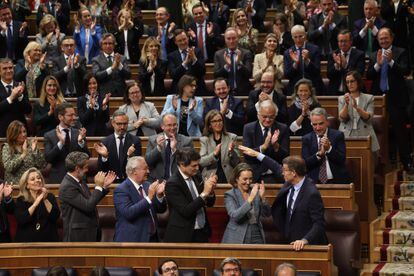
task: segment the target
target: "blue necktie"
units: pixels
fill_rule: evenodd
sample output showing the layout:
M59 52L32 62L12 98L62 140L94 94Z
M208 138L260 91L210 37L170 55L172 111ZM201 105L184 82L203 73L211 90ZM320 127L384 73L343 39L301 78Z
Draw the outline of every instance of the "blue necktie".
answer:
M384 56L383 59L383 63L381 67L380 78L380 89L383 93L384 92L389 90L388 81L388 69L389 65L387 60Z
M10 59L14 59L13 41L12 31L11 29L11 25L9 25L7 29L7 55Z
M162 31L161 42L161 54L163 55L161 55L163 60L167 60L167 56L166 41L166 27L163 27Z

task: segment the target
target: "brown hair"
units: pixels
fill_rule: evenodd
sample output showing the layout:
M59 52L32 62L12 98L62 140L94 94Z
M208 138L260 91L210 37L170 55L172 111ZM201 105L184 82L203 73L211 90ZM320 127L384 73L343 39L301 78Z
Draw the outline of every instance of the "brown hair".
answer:
M142 104L145 100L145 94L143 92L139 83L135 81L132 81L127 84L127 88L126 93L124 93L123 99L124 103L129 104L127 105L131 104L131 100L129 98L129 91L132 87L137 86L139 88L141 95L141 102Z
M65 102L65 100L60 87L59 82L56 77L55 77L51 75L47 75L42 84L39 100L40 107L41 105L43 108L46 101L47 96L46 89L47 82L50 80L54 80L56 84L56 94L55 96L57 105L61 104L61 103Z
M14 153L16 152L17 140L18 137L20 133L22 127L25 128L25 126L21 121L15 120L9 124L9 125L7 129L6 138L6 140L12 152Z
M352 70L354 71L351 71L347 72L344 78L344 82L345 84L346 77L350 76L354 77L357 82L358 88L360 92L364 87L364 82L361 75L358 71ZM349 92L348 86L346 84L345 87L345 92Z
M205 117L205 121L204 125L203 134L205 136L207 136L213 133L212 131L211 124L212 119L217 115L219 115L221 118L223 122L223 127L222 134L226 134L225 122L225 118L223 114L222 113L215 109L213 109L208 112Z
M253 169L246 163L239 163L233 170L231 175L229 179L229 183L234 187L237 187L237 180L240 176L243 171L251 171L253 174Z
M196 78L190 75L183 75L178 82L177 87L178 93L180 97L182 97L184 88L187 86L192 84L192 82L196 81Z

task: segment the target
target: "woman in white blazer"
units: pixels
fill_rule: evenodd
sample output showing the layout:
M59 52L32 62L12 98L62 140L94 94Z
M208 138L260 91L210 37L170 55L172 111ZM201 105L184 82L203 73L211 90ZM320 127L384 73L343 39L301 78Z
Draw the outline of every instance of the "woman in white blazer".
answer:
M128 132L134 135L141 136L149 136L154 135L158 132L156 131L160 126L160 116L156 108L152 102L145 101L145 96L142 92L140 86L135 82L131 82L127 88L127 92L124 96L124 100L125 104L119 107L119 110L125 112L129 119L128 128Z
M204 136L200 137L200 143L201 147L200 152L201 157L200 164L203 169L202 174L204 178L209 176L213 173L218 176L218 183L227 183L234 168L240 161L240 155L236 148L237 136L232 133L226 132L224 124L224 117L222 113L217 110L210 110L207 114L205 118L204 130L203 132Z
M338 98L338 106L340 125L339 130L345 133L345 137L356 136L371 136L371 148L372 152L377 152L380 147L372 124L372 120L374 113L374 95L366 94L360 92L363 86L363 81L361 75L356 71L351 71L346 74L345 81L346 86L345 87L346 94Z
M254 58L253 69L253 77L256 82L255 88L258 89L260 88L260 81L263 73L268 72L272 72L275 76L275 90L282 92L281 91L283 87L281 80L284 76L284 72L283 55L277 55L278 40L277 36L273 33L269 33L265 38L264 49L262 53L256 54Z

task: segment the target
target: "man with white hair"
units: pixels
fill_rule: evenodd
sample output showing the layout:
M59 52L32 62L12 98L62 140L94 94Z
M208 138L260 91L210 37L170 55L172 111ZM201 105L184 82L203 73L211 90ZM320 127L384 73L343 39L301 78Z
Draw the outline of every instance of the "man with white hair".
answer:
M270 100L266 100L259 103L258 120L245 125L243 133L243 145L253 149L275 160L281 164L283 159L289 155L289 131L286 125L276 121L275 119L278 113L278 109L275 103ZM280 174L276 174L262 166L260 161L255 158L246 156L246 162L252 167L254 174L254 182L263 181L266 183L280 183L284 180L280 176Z
M320 72L320 64L321 52L319 47L306 41L306 34L304 26L300 25L296 25L292 27L291 32L294 44L291 48L287 49L284 53L284 60L285 76L289 79L289 83L287 89L289 96L293 91L294 86L299 79L306 78L311 80L317 92L317 95L322 95L325 93L325 89Z
M116 214L116 220L114 241L119 242L144 242L159 241L157 226L157 213L163 213L166 209L166 202L164 199L165 181L156 180L151 185L147 180L149 169L144 157L139 156L135 156L128 159L126 167L127 179L118 186L114 191L114 203Z

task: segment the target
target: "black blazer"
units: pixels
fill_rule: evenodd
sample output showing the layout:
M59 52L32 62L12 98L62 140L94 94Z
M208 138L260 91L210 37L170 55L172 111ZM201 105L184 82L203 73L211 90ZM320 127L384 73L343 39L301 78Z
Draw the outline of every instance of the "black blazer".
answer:
M153 72L149 73L144 63L140 61L139 63L138 72L139 72L138 77L141 84L141 88L143 93L147 96L166 96L166 91L164 81L167 71L168 61L158 58L156 67L154 68ZM154 91L151 91L150 79L155 72L154 87Z
M407 51L402 48L392 46L392 54L394 62L393 67L389 67L388 73L388 77L389 91L386 95L387 99L386 103L387 107L391 106L403 108L409 104L408 90L404 76L409 74L409 64L408 55ZM373 80L371 91L373 95L382 95L383 93L380 89L381 69L377 72L374 68L376 61L376 54L373 60L371 60L369 68L367 72L367 78Z
M72 95L79 97L84 94L84 88L82 87L83 79L87 72L86 65L86 60L84 57L80 57L79 66L78 68L74 68L70 69L67 73L64 71L64 67L65 67L67 63L63 54L60 55L60 56L52 60L53 64L51 70L51 74L57 78L63 94L66 95L66 91L69 84L76 89L76 95Z
M109 102L106 109L107 110L102 110L102 105L103 97L99 94L98 99L99 110L87 108L87 100L86 96L81 96L83 97L78 98L77 105L77 112L79 115L79 119L83 127L86 128L88 136L107 136L107 125L106 125L109 120Z
M244 109L242 100L235 97L229 94L228 104L228 108L234 113L231 119L225 117L225 125L227 131L238 135L242 135L242 131L244 123ZM216 96L212 98L205 99L204 118L208 112L212 110L216 110L220 111L220 103L219 98Z
M26 28L22 36L21 37L19 31L22 23L18 21L14 20L13 19L12 25L13 25L12 29L13 33L13 42L14 58L10 58L15 62L20 59L23 59L23 52L29 41L28 40L28 29ZM0 35L0 45L2 45L2 47L0 47L0 58L3 58L7 56L7 36Z
M294 203L293 209L290 221L288 221L287 212L287 198L291 184L286 182L279 192L272 206L272 213L273 219L283 237L285 243L289 243L296 240L305 239L312 245L327 244L328 242L325 231L324 208L321 196L312 179L306 177Z
M206 223L204 227L209 237L211 235L211 231L205 206L212 207L215 202L215 195L207 197L205 202L200 196L193 200L191 193L185 181L179 171L177 170L167 181L165 193L170 212L169 218L164 238L164 242L191 242L193 234L198 210L203 208L206 215ZM192 177L199 194L203 191L204 186L200 175Z
M346 184L350 183L350 180L346 165L346 151L345 140L343 132L333 129L329 128L328 131L327 136L331 144L332 148L330 152L326 154L333 177L331 182L337 184ZM319 180L319 172L322 161L317 158L316 154L318 151L318 143L316 134L313 132L307 134L302 137L302 156L306 163L308 173L306 174L317 183Z
M25 114L30 114L32 110L32 107L28 99L27 93L25 91L22 101L15 99L10 105L7 99L8 95L6 87L0 82L0 137L6 137L6 132L9 125L12 121L17 120L23 122L27 127L26 117L25 119ZM13 86L19 85L14 81Z
M44 138L44 142L45 150L44 148L45 157L46 161L52 165L49 175L48 180L48 184L57 184L61 182L66 173L65 162L66 157L70 152L77 151L86 152L90 157L90 153L88 149L86 139L84 142L84 147L80 147L77 140L79 134L79 130L74 128L70 128L71 134L70 147L68 151L63 145L62 149L59 149L58 144L59 140L57 137L55 128L45 133Z
M207 55L208 59L207 58L206 62L213 62L214 55L217 50L223 47L224 43L224 41L223 37L220 32L220 29L217 24L212 22L206 21L206 23L204 26L204 31L206 34L206 40L205 44L206 44ZM191 44L197 47L198 35L198 31L197 24L193 23L189 26L188 30L192 30L196 35L194 39L190 37ZM207 33L207 24L213 24L213 32L212 36L208 36Z
M39 102L35 103L34 107L33 108L33 121L36 127L36 135L39 136L43 136L46 132L56 128L56 127L59 123L59 122L55 116L55 114L49 115L48 113L50 109L50 105L48 101L46 100L43 107L41 106Z
M109 135L102 140L102 142L107 148L109 152L108 160L105 162L102 161L102 157L99 155L98 161L98 165L99 169L106 172L110 170L115 172L117 176L117 182L122 182L126 177L126 173L125 169L127 161L127 152L129 147L133 144L135 145L135 151L133 156L141 156L141 142L139 137L126 133L124 139L124 146L123 159L121 163L118 156L117 151L116 143L114 134Z
M273 102L277 105L278 111L277 118L276 116L276 121L285 124L287 124L289 120L288 121L288 116L286 100L286 96L276 91L273 91ZM257 120L257 111L255 105L259 100L259 94L261 93L261 89L257 90L250 91L248 100L247 113L248 122L252 122Z
M286 125L275 121L271 128L272 135L277 128L280 132L279 137L279 149L276 153L271 145L267 150L262 153L275 160L281 164L283 159L288 156L289 156L290 148L289 149L290 139L289 130ZM261 127L259 121L255 121L245 125L243 132L243 145L253 149L257 151L260 151L259 147L264 143L265 138L263 135ZM261 165L261 162L255 158L245 156L246 161L253 169L253 173L254 181L258 181L263 173L268 169ZM278 181L282 181L279 177ZM279 176L275 175L276 179Z
M333 57L333 53L328 55L327 71L327 75L329 79L329 86L327 91L327 95L341 95L344 93L339 90L342 80L344 80L343 84L345 92L345 76L347 72L355 70L359 72L362 76L365 71L365 53L362 51L355 48L350 48L350 54L349 59L346 69L336 70L334 65L335 63ZM336 54L340 53L340 50L335 51Z
M15 206L14 200L12 199L8 202L7 202L3 199L0 204L0 242L3 243L7 242L11 242L10 229L9 223L8 221L7 214L13 214ZM2 179L0 179L0 183L4 183Z
M197 80L197 84L196 95L200 96L201 95L210 95L207 91L204 79L204 76L206 72L205 63L204 59L201 52L198 48L195 48L195 53L197 60L194 64L189 64L187 69L182 66L183 59L182 61L181 51L177 50L173 52L168 55L168 70L173 82L172 82L170 94L178 94L177 87L178 82L182 76L186 74L195 77Z
M139 46L139 39L143 36L144 28L142 22L139 21L138 25L133 26L132 28L127 31L127 44L130 60L128 61L132 64L138 64L141 54ZM124 55L125 47L125 39L123 30L119 30L114 33L115 38L117 43L115 51L116 52Z
M360 19L359 19L354 22L354 26L352 34L353 36L353 44L356 48L365 52L367 50L368 46L368 34L367 32L363 39L360 37L359 33L364 27L366 23L366 18L364 17ZM379 31L382 27L386 27L386 22L382 19L380 17L376 17L374 24L377 28ZM372 51L374 52L378 50L379 48L377 37L372 34Z

